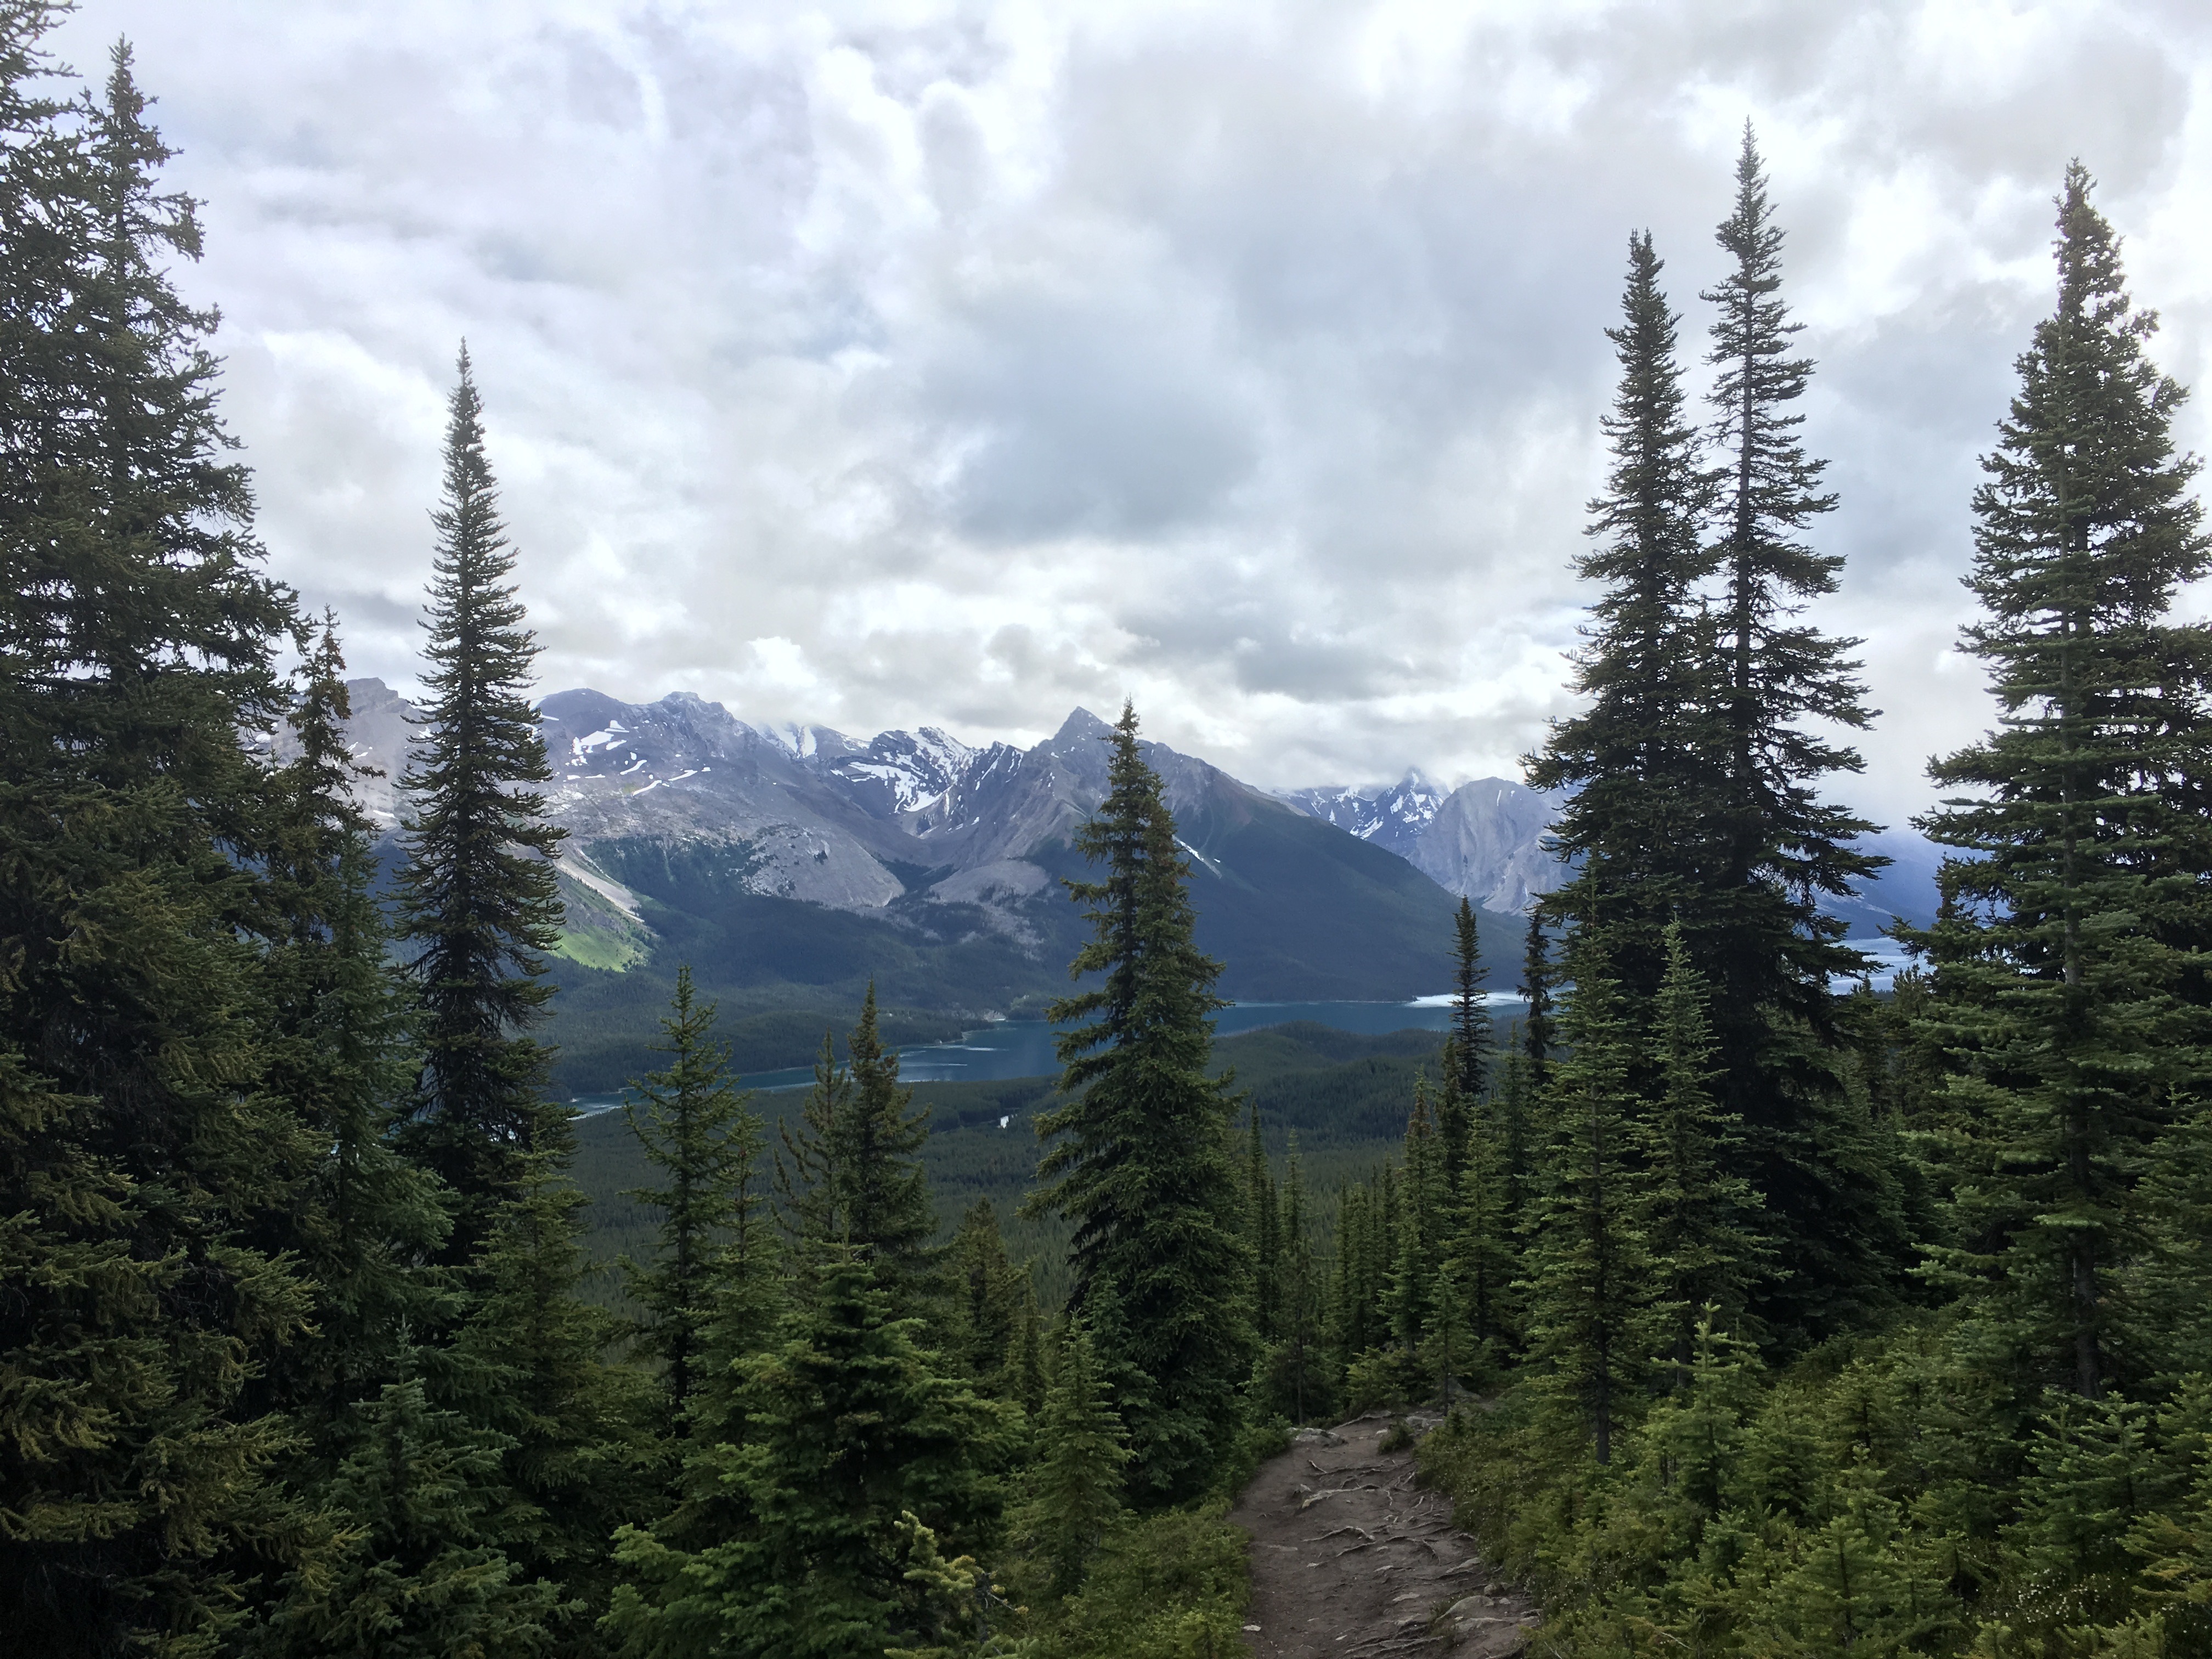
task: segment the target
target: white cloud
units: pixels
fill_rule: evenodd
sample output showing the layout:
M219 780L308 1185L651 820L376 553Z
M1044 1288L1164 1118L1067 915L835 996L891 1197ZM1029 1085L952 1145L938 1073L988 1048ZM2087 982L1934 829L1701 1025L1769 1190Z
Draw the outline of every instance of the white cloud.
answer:
M1966 495L2047 283L2048 198L2070 155L2095 168L2174 373L2196 377L2212 339L2210 24L2181 3L1595 4L1044 4L1032 0L885 0L875 4L480 3L88 0L62 37L82 67L125 32L179 159L172 176L208 202L209 257L184 282L224 308L229 418L258 473L264 532L278 573L343 615L359 670L410 680L442 397L460 336L474 352L549 688L586 683L628 698L689 688L757 720L947 726L966 738L1048 732L1072 703L1136 696L1150 731L1267 784L1506 770L1556 712L1577 594L1566 570L1600 464L1596 428L1626 231L1653 227L1694 349L1740 123L1757 120L1790 234L1790 290L1821 368L1808 433L1844 500L1820 534L1851 561L1826 623L1862 636L1880 726L1854 799L1892 817L1925 803L1920 763L1986 719L1971 667L1946 654L1965 608Z

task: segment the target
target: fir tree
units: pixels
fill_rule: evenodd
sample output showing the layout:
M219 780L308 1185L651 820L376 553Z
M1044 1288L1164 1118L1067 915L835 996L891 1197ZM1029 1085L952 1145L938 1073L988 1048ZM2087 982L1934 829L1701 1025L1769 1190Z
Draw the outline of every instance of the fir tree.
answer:
M1551 1057L1554 1047L1552 990L1555 981L1540 909L1532 910L1524 943L1522 979L1520 989L1526 1011L1522 1024L1519 1050L1524 1060L1529 1099L1542 1099L1548 1087Z
M1990 665L2002 729L1929 769L1937 783L1976 790L1923 820L1931 836L1975 856L1947 864L1937 1000L1929 1026L1956 1067L1944 1091L1966 1139L1956 1197L1963 1250L1950 1261L1972 1284L1981 1326L2005 1365L2095 1398L2115 1370L2141 1374L2151 1310L2130 1306L2126 1273L2143 1237L2133 1192L2174 1095L2203 1077L2204 1030L2189 951L2206 919L2202 816L2177 799L2201 762L2212 642L2201 627L2169 620L2178 591L2212 565L2198 503L2187 494L2197 463L2174 453L2170 424L2184 395L2145 356L2155 319L2130 305L2113 231L2091 204L2088 174L2070 167L2058 204L2058 303L2019 362L2021 384L1975 499L1977 553L1970 583L1986 616L1966 632L1966 647Z
M1207 1075L1218 964L1195 950L1187 876L1160 781L1140 755L1134 709L1126 708L1113 736L1107 797L1076 838L1079 851L1107 866L1103 880L1067 884L1095 931L1070 970L1103 975L1097 987L1054 1004L1053 1021L1079 1025L1058 1037L1063 1103L1038 1116L1038 1133L1054 1144L1042 1160L1036 1206L1073 1218L1074 1308L1090 1322L1133 1440L1132 1490L1145 1504L1171 1500L1199 1492L1235 1433L1236 1387L1249 1371L1249 1255L1243 1240L1224 1084Z
M550 822L538 786L550 780L537 715L528 698L537 648L512 580L515 556L498 514L497 488L485 454L481 405L465 348L448 411L441 503L431 518L438 537L426 629L428 708L402 787L408 794L401 931L421 1000L422 1066L415 1114L402 1143L462 1200L446 1259L459 1263L474 1254L489 1215L514 1185L539 1123L548 1055L525 1031L550 998L543 959L556 943L562 917L553 862L562 832Z
M1098 1370L1091 1337L1079 1321L1071 1322L1060 1334L1052 1379L1037 1420L1027 1502L1014 1521L1017 1542L1046 1566L1050 1593L1064 1597L1079 1589L1091 1562L1121 1515L1123 1470L1130 1457L1120 1422Z
M1577 938L1572 964L1574 988L1565 1024L1569 1055L1554 1071L1550 1107L1554 1124L1533 1221L1528 1257L1529 1340L1533 1358L1550 1363L1555 1387L1573 1400L1589 1428L1596 1462L1609 1462L1615 1419L1643 1381L1650 1284L1643 1237L1637 1225L1639 1195L1632 1158L1628 1089L1634 1043L1619 995L1595 942L1586 935Z
M762 1121L727 1079L728 1050L712 1038L716 1006L697 1002L689 964L679 967L671 1012L661 1019L667 1066L632 1084L633 1097L624 1104L625 1120L665 1184L626 1194L659 1213L658 1249L647 1267L624 1262L629 1295L647 1313L639 1333L644 1347L659 1364L671 1426L682 1423L710 1354L718 1292L730 1263L726 1255L753 1227L763 1140Z
M1036 1299L1034 1274L1025 1268L1022 1274L1022 1303L1010 1340L1006 1362L1006 1396L1022 1407L1032 1419L1042 1408L1046 1390L1042 1317Z
M57 9L15 3L0 10L0 417L6 424L0 512L0 1627L21 1650L61 1656L233 1641L249 1579L301 1559L319 1530L273 1475L293 1437L256 1378L285 1364L314 1310L295 1261L261 1241L283 1237L320 1151L299 1116L263 1085L269 1059L253 940L268 917L258 864L263 770L239 738L270 730L283 701L270 656L290 623L290 598L261 571L248 483L216 413L215 315L185 305L162 267L200 252L194 204L157 187L167 155L121 46L104 88L63 118L37 88L40 38Z
M1417 1079L1413 1108L1405 1136L1403 1176L1400 1186L1401 1206L1394 1250L1389 1266L1389 1327L1408 1357L1415 1352L1429 1324L1447 1203L1442 1180L1442 1155L1425 1079Z

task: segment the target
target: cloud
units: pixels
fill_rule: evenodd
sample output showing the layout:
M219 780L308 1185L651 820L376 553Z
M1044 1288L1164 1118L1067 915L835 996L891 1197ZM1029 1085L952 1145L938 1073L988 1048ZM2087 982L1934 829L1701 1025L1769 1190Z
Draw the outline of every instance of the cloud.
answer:
M1975 672L1949 651L1966 606L1967 496L2027 331L2047 302L2049 198L2069 155L2094 167L2173 372L2197 375L2212 340L2212 21L2183 3L1687 3L1052 5L1032 0L864 0L824 8L676 0L342 6L331 0L90 0L63 29L65 55L96 70L107 37L128 33L179 159L172 176L208 203L209 257L181 281L223 308L228 418L258 475L263 532L278 574L343 617L358 669L410 682L444 391L463 335L475 356L548 689L586 683L629 698L690 689L753 718L1036 738L1074 704L1135 696L1151 732L1267 784L1507 771L1557 714L1581 595L1568 570L1594 485L1626 233L1651 227L1695 357L1741 123L1757 121L1789 239L1789 291L1820 367L1807 431L1843 501L1819 532L1850 564L1822 623L1860 637L1880 723L1848 798L1892 820L1927 803L1921 763L1987 721Z

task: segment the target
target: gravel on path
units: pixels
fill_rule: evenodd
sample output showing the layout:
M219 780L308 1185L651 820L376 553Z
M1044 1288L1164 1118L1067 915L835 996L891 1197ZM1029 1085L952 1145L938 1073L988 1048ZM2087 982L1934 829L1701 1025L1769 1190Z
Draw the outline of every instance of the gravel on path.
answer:
M1229 1516L1250 1534L1251 1605L1244 1640L1256 1659L1389 1659L1449 1655L1455 1659L1507 1659L1522 1652L1538 1617L1532 1601L1495 1578L1468 1538L1451 1525L1449 1503L1442 1494L1418 1488L1412 1447L1385 1453L1381 1446L1396 1420L1377 1412L1325 1431L1300 1430L1290 1449L1261 1467Z

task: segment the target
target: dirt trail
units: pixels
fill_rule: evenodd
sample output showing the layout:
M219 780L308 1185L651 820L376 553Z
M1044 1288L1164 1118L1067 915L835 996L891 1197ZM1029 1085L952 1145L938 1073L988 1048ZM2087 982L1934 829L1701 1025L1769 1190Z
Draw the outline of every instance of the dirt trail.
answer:
M1229 1517L1249 1531L1252 1601L1245 1634L1250 1652L1262 1659L1397 1659L1406 1656L1452 1656L1452 1659L1505 1659L1522 1651L1537 1614L1528 1599L1498 1583L1480 1561L1472 1540L1451 1525L1449 1502L1439 1493L1418 1489L1411 1448L1385 1453L1380 1447L1394 1420L1378 1413L1340 1425L1334 1431L1303 1431L1289 1451L1262 1466Z

